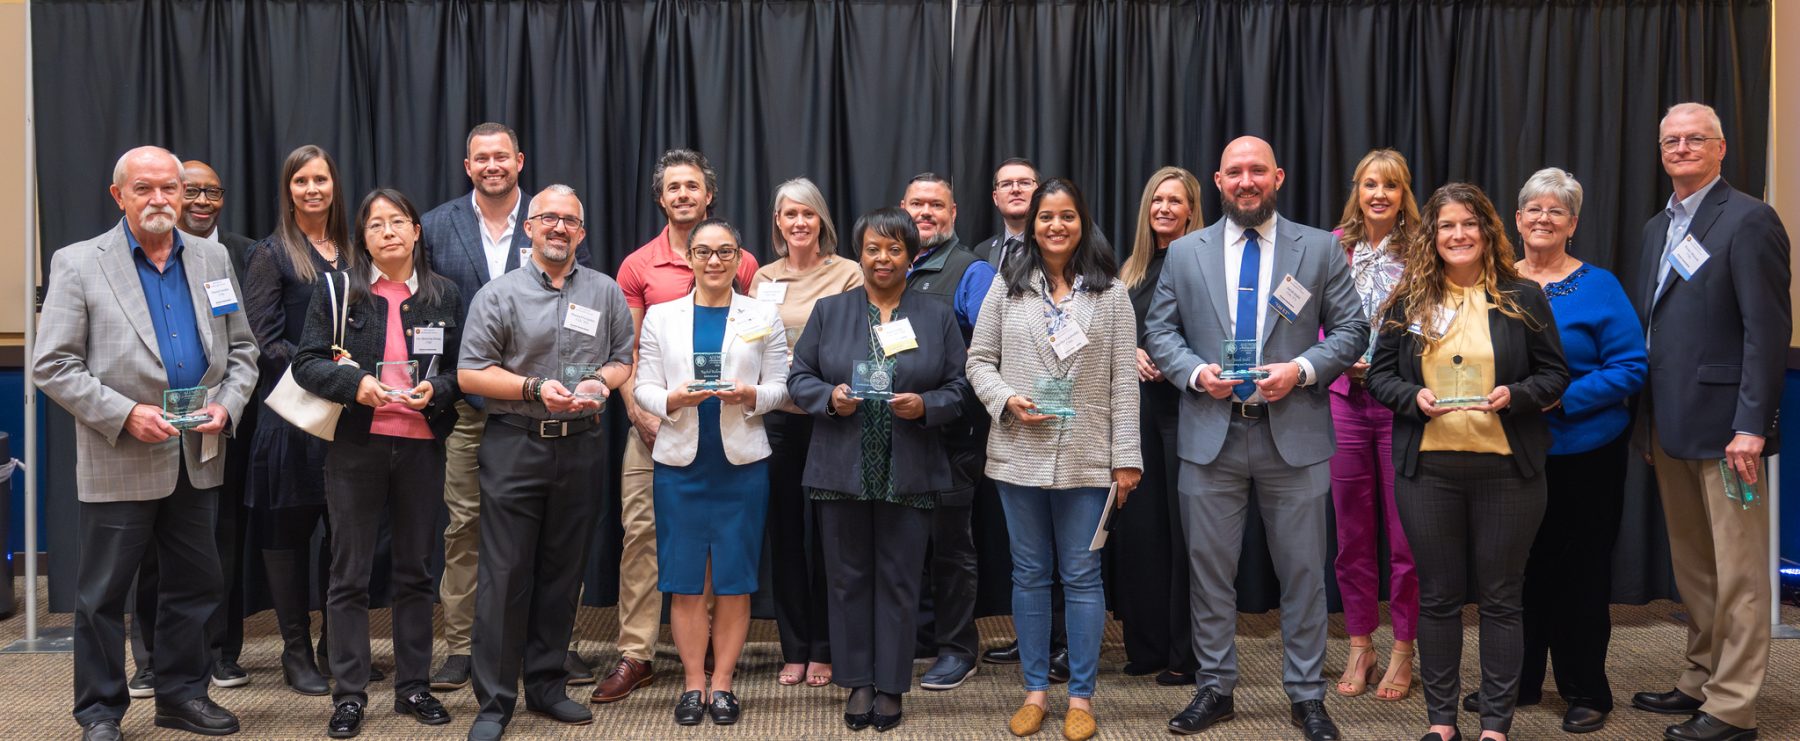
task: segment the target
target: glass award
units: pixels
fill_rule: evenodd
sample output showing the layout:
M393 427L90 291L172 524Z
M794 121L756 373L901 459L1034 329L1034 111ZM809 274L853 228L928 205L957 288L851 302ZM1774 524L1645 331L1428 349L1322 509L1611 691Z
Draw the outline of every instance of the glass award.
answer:
M586 391L580 390L580 385L585 377L592 375L597 377L601 365L590 363L570 363L563 366L561 381L564 386L576 399L604 403L604 399L600 390L596 388ZM604 381L593 381L599 385L604 385Z
M793 360L798 341L804 328L787 328L785 332L787 344L787 361L791 367Z
M1074 418L1076 413L1072 403L1072 379L1067 378L1045 377L1037 380L1034 384L1033 392L1030 398L1035 405L1038 413L1057 417L1064 421Z
M1251 381L1265 379L1270 375L1268 371L1254 369L1259 365L1257 340L1227 340L1222 343L1221 360L1221 371L1218 375L1221 380L1234 381Z
M1377 347L1379 339L1379 320L1371 323L1370 333L1368 346L1362 356L1362 363L1371 363Z
M1454 355L1450 363L1437 366L1436 383L1431 389L1437 398L1435 406L1453 408L1476 406L1487 402L1487 391L1482 388L1487 368L1486 364L1465 359L1462 355Z
M410 360L394 362L377 362L377 380L386 387L386 394L390 400L398 401L410 398L421 398L416 394L411 391L419 384L418 365L417 361Z
M856 362L851 387L851 396L858 399L890 401L894 395L895 360L883 358Z
M203 411L207 403L207 390L204 386L178 389L168 389L163 392L163 413L166 421L178 430L189 430L211 421L211 416Z
M1755 486L1745 481L1725 459L1718 460L1719 472L1723 482L1724 493L1727 499L1739 505L1741 509L1748 509L1761 503L1761 498L1757 496Z
M693 358L695 378L687 386L688 391L715 391L735 389L735 382L728 379L722 379L722 353L716 352L694 353Z

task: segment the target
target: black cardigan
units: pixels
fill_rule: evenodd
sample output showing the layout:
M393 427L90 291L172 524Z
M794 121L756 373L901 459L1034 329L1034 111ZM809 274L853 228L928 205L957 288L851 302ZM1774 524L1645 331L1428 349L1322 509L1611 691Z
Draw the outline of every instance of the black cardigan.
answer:
M1489 311L1489 327L1495 359L1495 384L1510 387L1510 404L1498 413L1520 476L1529 480L1541 471L1552 440L1542 409L1559 400L1570 380L1558 331L1548 302L1536 282L1519 281L1499 286L1502 292L1511 296L1537 329L1533 330L1526 322L1508 316L1496 308ZM1414 476L1423 433L1429 418L1418 408L1416 397L1424 386L1420 354L1424 351L1415 333L1390 326L1394 321L1406 327L1403 307L1395 306L1386 311L1377 348L1366 380L1372 397L1393 411L1393 462L1399 476Z
M375 364L383 360L386 336L387 300L370 292L363 293L369 300L351 302L347 316L343 346L360 367L352 368L334 363L331 350L334 330L330 294L322 277L317 283L293 364L294 379L301 387L325 399L347 405L339 419L334 443L366 444L375 409L355 401L362 377L374 374ZM401 315L410 339L412 327L433 326L445 328L443 353L437 360L437 374L424 379L433 385L433 399L421 412L435 437L441 441L452 431L458 416L453 404L461 395L455 376L461 336L458 315L462 301L454 283L435 276L440 293L437 303L430 304L414 299L402 304ZM334 273L340 302L349 273ZM432 355L411 355L422 371L430 366Z

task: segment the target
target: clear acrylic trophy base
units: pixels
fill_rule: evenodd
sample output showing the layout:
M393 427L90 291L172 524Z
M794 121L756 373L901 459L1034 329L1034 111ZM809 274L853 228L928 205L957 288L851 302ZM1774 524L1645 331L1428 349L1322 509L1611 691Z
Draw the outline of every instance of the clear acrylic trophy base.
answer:
M860 400L887 401L891 400L894 396L892 392L875 391L871 390L859 391L853 390L848 397Z
M190 415L169 417L165 417L166 421L173 427L179 430L190 430L212 421L211 415L198 414L196 415Z
M1250 381L1266 379L1270 376L1270 371L1248 369L1246 370L1230 370L1219 373L1218 376L1221 380L1232 381Z
M735 382L722 380L696 380L690 382L686 388L690 391L722 391L735 389L736 385Z
M1482 396L1464 396L1462 397L1454 397L1443 399L1438 399L1433 405L1442 408L1461 408L1481 405L1487 403L1488 399Z

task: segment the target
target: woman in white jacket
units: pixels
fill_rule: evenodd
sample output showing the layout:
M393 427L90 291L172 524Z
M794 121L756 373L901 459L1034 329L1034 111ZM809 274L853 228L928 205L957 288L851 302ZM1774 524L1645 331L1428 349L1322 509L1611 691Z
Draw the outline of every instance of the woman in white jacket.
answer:
M706 220L693 230L688 253L696 287L687 297L650 307L643 320L635 396L640 407L663 420L652 451L660 591L671 594L671 631L684 668L685 684L675 710L678 725L695 725L708 713L716 725L736 723L741 710L731 690L734 668L746 639L750 616L750 596L755 590L768 501L766 461L771 451L761 416L788 401L786 336L775 306L734 293L732 282L743 254L739 232L722 220ZM709 686L704 665L709 633L716 664ZM704 595L709 591L718 597L710 620Z

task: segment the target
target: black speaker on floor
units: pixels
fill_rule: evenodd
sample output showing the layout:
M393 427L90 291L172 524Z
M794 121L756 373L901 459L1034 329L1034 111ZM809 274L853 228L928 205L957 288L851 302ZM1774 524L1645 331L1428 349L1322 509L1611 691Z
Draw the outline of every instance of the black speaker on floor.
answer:
M16 471L10 464L13 458L10 448L10 434L0 430L0 547L10 540L10 507L12 499L12 477ZM14 571L11 557L13 553L11 547L2 547L0 553L0 583L6 586L0 590L0 619L11 617L16 609L14 591L12 587ZM25 588L35 588L35 585L26 585Z

